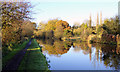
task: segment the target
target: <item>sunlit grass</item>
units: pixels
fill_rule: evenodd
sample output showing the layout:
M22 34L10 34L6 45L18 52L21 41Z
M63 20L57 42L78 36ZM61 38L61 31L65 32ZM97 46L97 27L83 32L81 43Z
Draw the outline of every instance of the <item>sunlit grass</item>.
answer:
M48 70L48 65L45 57L40 50L41 49L35 39L33 39L31 44L29 48L28 48L24 57L22 61L21 62L20 66L19 66L18 70L44 70L48 71L49 69Z
M40 50L39 46L38 48L28 49L26 50L29 51L36 50Z

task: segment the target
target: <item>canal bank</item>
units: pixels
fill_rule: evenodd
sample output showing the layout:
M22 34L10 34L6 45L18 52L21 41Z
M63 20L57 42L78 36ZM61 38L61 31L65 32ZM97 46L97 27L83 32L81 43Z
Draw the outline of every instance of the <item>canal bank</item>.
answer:
M2 48L2 68L3 68L8 64L10 60L13 60L13 56L14 58L16 54L23 50L30 41L30 39L27 40L20 44L16 44L12 47L11 48L7 47L9 48L5 47L7 48Z
M48 71L49 69L48 68L48 64L45 57L42 53L41 51L41 47L39 47L38 42L37 44L36 39L31 39L31 40L26 42L25 45L26 43L25 47L23 46L22 45L23 48L15 53L14 52L14 50L12 51L14 54L13 56L8 55L12 58L9 58L10 61L7 62L8 58L6 61L6 63L4 63L3 70L3 71L10 70L15 70L20 71L18 70L22 71L21 70L25 71L34 70L41 70ZM17 67L12 67L15 66Z
M18 70L27 70L25 71L34 70L40 70L49 71L48 66L48 62L47 64L46 57L42 54L41 50L41 46L40 48L38 44L36 41L36 39L33 39L31 42L31 44L29 48L27 50L26 48L26 53L19 66Z

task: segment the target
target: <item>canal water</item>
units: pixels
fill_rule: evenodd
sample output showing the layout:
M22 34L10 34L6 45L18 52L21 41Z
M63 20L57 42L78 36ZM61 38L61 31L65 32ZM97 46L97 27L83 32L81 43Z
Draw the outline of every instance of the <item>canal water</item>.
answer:
M77 41L73 42L69 42L57 41L51 42L47 41L45 42L39 41L37 42L41 44L42 45L43 45L42 51L43 49L43 54L45 55L47 60L50 67L49 69L52 70L116 70L120 69L119 66L120 68L120 56L119 52L120 52L119 48L115 45L96 44L89 44L85 42L78 42L80 41L76 42Z

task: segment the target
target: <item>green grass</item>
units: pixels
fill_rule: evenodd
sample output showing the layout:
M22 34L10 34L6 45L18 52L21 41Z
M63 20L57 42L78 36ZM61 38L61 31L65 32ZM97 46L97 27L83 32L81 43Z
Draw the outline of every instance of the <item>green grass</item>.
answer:
M19 67L18 70L29 70L27 71L32 70L40 70L49 71L48 66L48 64L45 57L40 50L41 49L36 41L36 39L33 39L29 48L28 49L28 50L25 55L22 61L21 62Z
M13 50L8 52L7 55L6 54L3 58L2 56L2 66L4 67L8 61L14 57L18 52L25 48L26 44L30 41L28 40L26 41L25 41L21 44L16 45L12 47L13 49ZM7 52L9 50L6 50L2 49L4 50L3 53L6 51Z

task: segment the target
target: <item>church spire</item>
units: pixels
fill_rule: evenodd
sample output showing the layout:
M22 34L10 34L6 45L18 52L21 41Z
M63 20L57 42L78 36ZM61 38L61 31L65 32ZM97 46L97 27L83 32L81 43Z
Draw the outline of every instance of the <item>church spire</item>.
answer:
M99 14L97 12L97 27L99 24Z
M97 17L96 26L96 30L97 30L99 23L99 14L97 12Z
M90 13L89 22L89 27L91 27L91 22L92 22L91 18L91 14Z
M102 25L102 12L100 12L100 25Z

